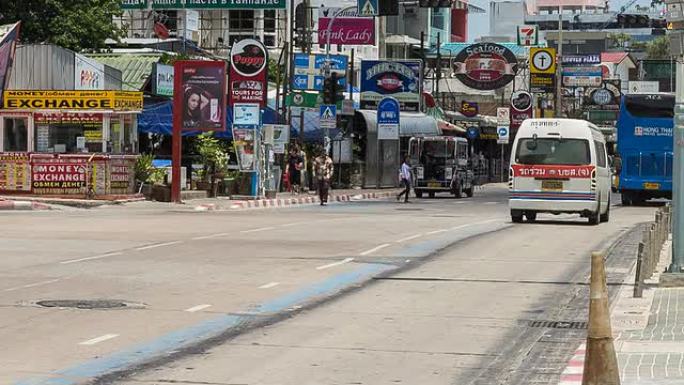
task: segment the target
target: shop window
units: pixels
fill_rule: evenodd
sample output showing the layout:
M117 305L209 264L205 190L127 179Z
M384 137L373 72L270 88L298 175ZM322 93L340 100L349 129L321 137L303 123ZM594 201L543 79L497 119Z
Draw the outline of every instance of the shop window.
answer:
M276 29L276 11L274 10L264 10L264 32L267 33L275 33Z
M264 45L268 47L275 47L276 45L276 40L275 36L271 35L265 35L264 38Z
M60 153L96 153L103 152L102 139L103 141L103 118L102 114L92 113L36 113L34 116L35 128L35 146L37 152Z
M255 22L254 17L254 10L231 10L229 17L229 27L231 32L248 31L254 31Z
M169 31L178 31L178 12L173 10L166 10L164 11L158 11L154 12L154 21L159 22L166 26Z
M4 118L4 151L17 151L24 152L28 151L28 138L27 119L23 118Z

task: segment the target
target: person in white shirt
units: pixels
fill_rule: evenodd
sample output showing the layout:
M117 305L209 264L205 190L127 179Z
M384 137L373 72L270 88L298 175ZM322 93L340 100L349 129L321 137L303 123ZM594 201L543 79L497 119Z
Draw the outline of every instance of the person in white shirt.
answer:
M412 177L411 174L411 168L409 162L409 156L406 156L401 166L400 173L399 175L401 184L405 189L396 196L397 201L401 200L402 194L404 197L404 202L408 204L409 193L410 195Z

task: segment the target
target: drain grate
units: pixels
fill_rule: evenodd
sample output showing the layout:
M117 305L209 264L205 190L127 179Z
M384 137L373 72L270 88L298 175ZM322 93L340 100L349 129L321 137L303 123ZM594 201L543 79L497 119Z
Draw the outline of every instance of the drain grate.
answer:
M529 324L530 327L548 328L565 329L587 329L587 322L577 321L550 321L536 320L534 321L530 321Z
M114 300L45 300L36 302L38 306L53 308L53 307L64 308L91 309L116 309L125 308L129 306L126 302Z

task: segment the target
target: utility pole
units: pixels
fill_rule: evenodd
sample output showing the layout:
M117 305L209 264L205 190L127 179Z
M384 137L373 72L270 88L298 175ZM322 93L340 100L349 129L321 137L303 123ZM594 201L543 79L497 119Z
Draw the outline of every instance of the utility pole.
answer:
M682 207L684 204L684 180L682 173L684 170L682 163L684 159L682 146L684 145L684 57L680 55L675 59L676 67L676 97L673 139L673 158L672 189L673 206L672 227L672 262L668 270L671 273L681 273L684 262L684 211Z
M441 53L440 49L441 43L440 32L438 32L437 35L437 44L436 67L436 71L435 78L436 76L435 94L435 98L439 98L440 89L439 88L439 84L441 77Z
M562 66L563 44L563 7L562 2L559 2L559 11L558 34L557 70L556 81L555 113L555 117L558 118L562 117Z

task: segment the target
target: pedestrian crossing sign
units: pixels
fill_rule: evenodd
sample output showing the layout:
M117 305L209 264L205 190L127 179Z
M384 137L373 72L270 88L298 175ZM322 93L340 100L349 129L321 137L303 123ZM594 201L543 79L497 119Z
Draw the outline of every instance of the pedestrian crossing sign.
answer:
M359 12L359 16L378 16L378 0L357 0L357 5Z
M320 108L319 118L320 120L320 128L335 128L337 121L337 112L336 105L321 105Z

